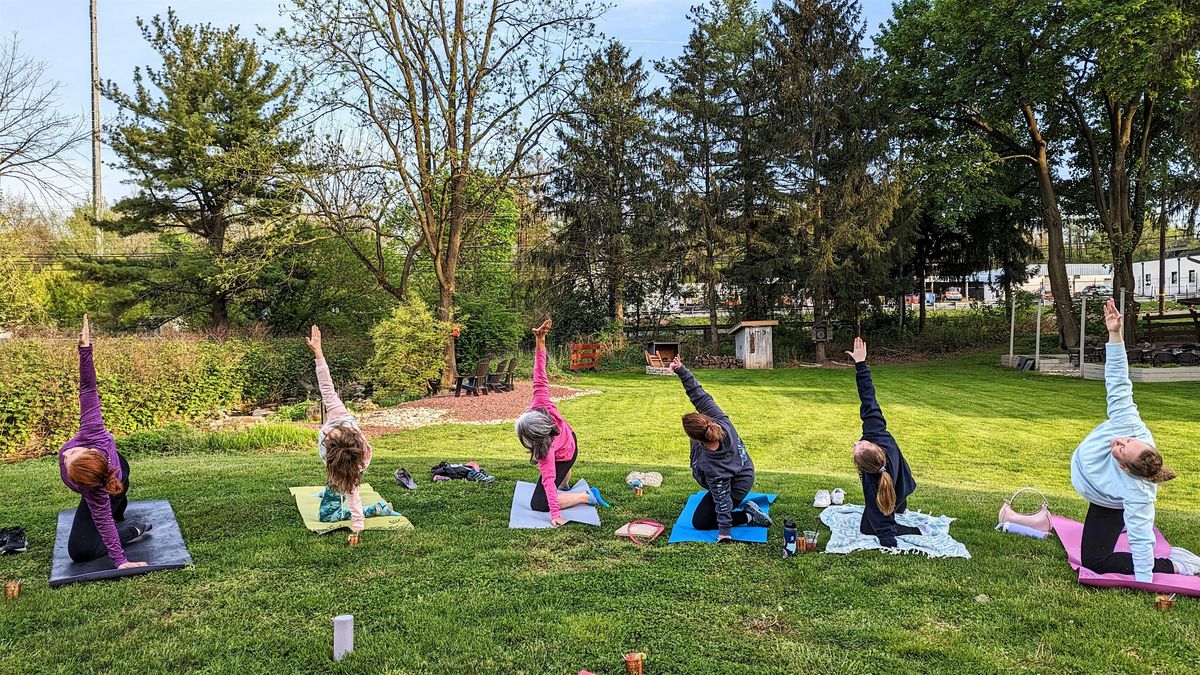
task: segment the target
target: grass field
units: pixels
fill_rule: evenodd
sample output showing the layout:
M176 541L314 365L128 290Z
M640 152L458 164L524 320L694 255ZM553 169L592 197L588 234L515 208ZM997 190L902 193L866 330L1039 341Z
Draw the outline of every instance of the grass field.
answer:
M417 525L411 533L367 533L361 546L348 550L341 535L319 537L304 530L286 488L322 480L315 451L131 457L134 498L170 498L196 564L187 570L50 590L46 584L56 511L75 505L51 458L0 467L0 525L23 524L29 529L30 553L0 560L1 577L26 581L22 598L0 604L0 672L433 672L618 673L623 651L645 651L647 673L878 672L1194 672L1200 649L1200 602L1181 598L1171 613L1157 612L1151 595L1076 585L1056 538L1039 541L993 532L1000 501L1019 486L1036 485L1050 496L1054 511L1080 519L1085 506L1069 485L1068 460L1075 443L1104 416L1103 384L1001 371L992 355L875 369L881 406L919 481L909 507L958 517L950 532L972 551L972 560L939 560L865 552L843 557L813 553L781 561L778 524L768 545L665 545L666 536L646 548L611 536L617 526L640 516L671 523L694 488L678 420L689 404L676 380L629 373L583 377L578 384L606 392L565 402L561 409L577 430L582 452L575 474L601 487L615 508L602 512L604 527L512 532L506 528L513 481L534 476L508 425L431 427L380 439L368 480ZM758 489L781 494L771 514L814 524L813 492L821 487L845 486L850 501L862 502L848 454L858 429L853 370L800 369L768 372L700 371L697 376L731 416L759 467ZM1179 545L1200 548L1200 422L1197 418L1200 385L1140 385L1134 394L1177 479L1161 489L1158 524ZM440 459L479 461L500 479L493 487L462 483L430 485L427 468ZM358 649L340 665L330 662L331 617L342 612L356 615ZM666 483L639 498L623 487L624 474L633 469L663 471ZM423 485L410 494L392 484L390 473L404 464Z

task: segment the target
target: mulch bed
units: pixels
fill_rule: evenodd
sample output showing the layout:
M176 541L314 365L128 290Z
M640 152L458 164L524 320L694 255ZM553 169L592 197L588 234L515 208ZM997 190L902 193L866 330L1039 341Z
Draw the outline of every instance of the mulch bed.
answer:
M532 383L517 381L515 385L515 391L475 396L464 395L456 398L452 393L434 396L358 416L359 425L371 436L441 423L494 423L514 420L529 408L532 394ZM551 399L557 401L600 392L559 386L550 386Z

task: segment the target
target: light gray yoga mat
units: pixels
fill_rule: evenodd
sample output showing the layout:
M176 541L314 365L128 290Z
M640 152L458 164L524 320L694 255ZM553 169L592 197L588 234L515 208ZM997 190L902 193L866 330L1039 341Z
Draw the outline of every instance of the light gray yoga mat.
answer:
M551 528L550 514L531 510L530 501L535 489L535 483L517 481L510 514L509 529L528 529ZM601 524L596 507L585 504L562 509L562 515L567 521L596 526ZM579 480L567 493L585 493L591 488L584 480Z

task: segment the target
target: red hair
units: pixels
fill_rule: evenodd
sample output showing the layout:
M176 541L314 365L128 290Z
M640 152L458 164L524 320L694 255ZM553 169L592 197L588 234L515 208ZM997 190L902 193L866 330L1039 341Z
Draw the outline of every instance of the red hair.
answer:
M119 495L124 492L124 486L119 474L119 467L110 467L106 454L94 449L82 449L68 465L67 470L68 477L79 486L90 487L102 487L111 495Z

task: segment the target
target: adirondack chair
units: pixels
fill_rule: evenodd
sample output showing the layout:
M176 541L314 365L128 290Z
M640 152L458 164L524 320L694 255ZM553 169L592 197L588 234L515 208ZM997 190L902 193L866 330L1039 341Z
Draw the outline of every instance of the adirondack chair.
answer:
M507 363L506 359L498 362L495 372L487 373L485 384L485 393L490 392L500 393L504 391L501 386L504 378L505 370Z
M481 388L486 394L486 387L484 386L488 374L490 362L487 358L479 361L474 372L466 374L460 373L456 376L455 391L455 397L459 397L464 390L470 395L479 396Z
M515 391L515 384L514 379L518 361L516 357L510 359L501 384L501 390L509 392Z

